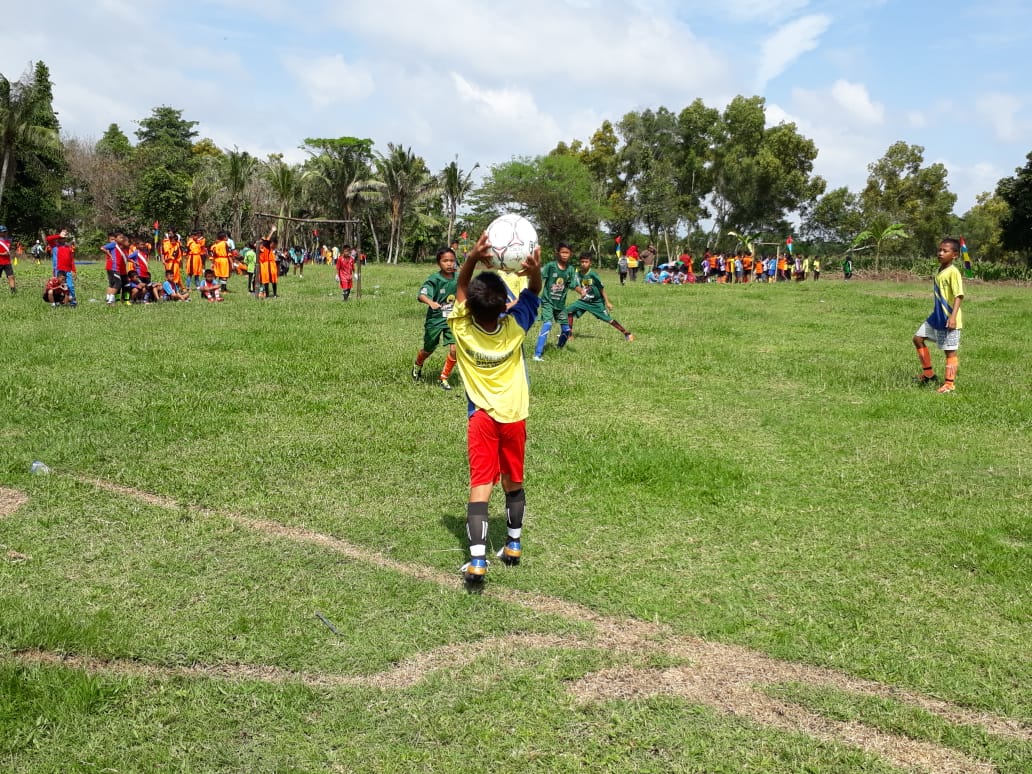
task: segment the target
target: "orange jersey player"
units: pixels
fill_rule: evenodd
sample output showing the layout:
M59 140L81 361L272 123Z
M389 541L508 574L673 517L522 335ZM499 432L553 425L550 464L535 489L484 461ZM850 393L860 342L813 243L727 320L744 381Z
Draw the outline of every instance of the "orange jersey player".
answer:
M211 246L212 266L215 278L223 291L228 291L227 285L231 267L230 249L228 241L228 236L226 232L220 231L217 235L216 242Z
M185 270L187 285L199 286L205 267L205 259L208 252L205 238L200 230L195 230L188 238L186 244Z
M169 232L164 239L161 246L163 263L166 274L167 280L171 281L177 288L182 288L182 278L180 265L183 254L182 246L177 233ZM170 271L172 276L167 276Z

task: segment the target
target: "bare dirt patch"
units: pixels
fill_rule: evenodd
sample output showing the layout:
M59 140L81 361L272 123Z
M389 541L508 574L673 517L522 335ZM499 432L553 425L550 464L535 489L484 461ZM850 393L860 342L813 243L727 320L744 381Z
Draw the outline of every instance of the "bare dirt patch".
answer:
M27 498L26 494L18 490L8 488L0 487L0 518L11 515L27 502Z
M672 695L754 723L863 749L904 768L917 771L978 773L995 771L991 765L944 746L892 734L862 723L834 720L787 701L767 696L763 687L793 682L895 700L930 712L951 723L978 727L989 733L1021 741L1032 741L1032 729L1018 721L967 709L937 699L811 665L779 660L749 649L676 634L666 626L603 616L588 608L562 599L491 586L488 591L498 598L544 613L591 625L595 633L587 638L522 635L447 646L415 656L378 675L354 676L297 673L261 665L201 665L166 667L123 661L100 661L33 651L15 655L23 661L64 664L93 670L123 672L158 677L175 675L282 682L293 680L316 686L362 686L389 689L413 686L431 670L463 666L487 652L540 648L602 648L643 660L662 652L685 663L665 669L629 666L597 671L569 684L570 695L581 702L603 702L617 699L636 700L658 695ZM226 519L269 536L320 546L361 562L448 587L459 587L459 577L424 566L396 561L368 549L322 533L238 514L191 506L96 479L79 478L82 482L165 508L181 509Z

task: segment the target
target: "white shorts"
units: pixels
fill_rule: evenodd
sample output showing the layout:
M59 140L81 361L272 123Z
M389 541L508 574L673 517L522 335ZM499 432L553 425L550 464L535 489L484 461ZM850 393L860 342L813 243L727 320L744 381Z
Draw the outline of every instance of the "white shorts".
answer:
M958 329L941 330L930 327L926 321L922 323L914 335L917 337L934 340L939 349L945 351L954 351L959 348L960 336L961 331Z

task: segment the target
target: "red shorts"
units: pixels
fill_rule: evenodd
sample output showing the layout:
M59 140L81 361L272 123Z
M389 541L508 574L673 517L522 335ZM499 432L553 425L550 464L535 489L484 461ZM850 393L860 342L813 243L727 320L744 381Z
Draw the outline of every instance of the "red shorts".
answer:
M468 450L471 487L497 483L501 474L505 474L515 483L523 482L526 435L526 420L510 423L499 423L481 409L477 409L469 418L468 429Z

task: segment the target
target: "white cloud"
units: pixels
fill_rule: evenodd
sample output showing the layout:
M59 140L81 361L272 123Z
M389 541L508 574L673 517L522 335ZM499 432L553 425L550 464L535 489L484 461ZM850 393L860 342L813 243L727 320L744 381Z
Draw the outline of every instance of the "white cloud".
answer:
M456 94L462 105L460 112L468 123L480 133L489 133L502 137L517 135L534 138L536 144L544 143L545 147L557 141L561 136L558 126L554 119L540 110L531 94L524 90L512 87L499 89L484 88L453 72L451 76Z
M318 108L323 108L338 102L351 102L360 100L372 94L375 88L373 78L363 67L350 64L339 54L320 56L310 56L290 54L281 56L283 64L297 79L305 90L314 105Z
M1015 142L1021 139L1029 127L1029 122L1020 120L1018 114L1022 107L1022 101L1014 95L1001 93L991 93L980 96L976 101L976 109L981 120L992 126L994 130L996 138L1004 142Z
M767 84L782 73L791 63L804 54L816 48L820 38L830 25L831 18L822 14L815 14L801 17L780 27L763 43L757 76L758 84L758 91L762 92Z
M863 123L880 124L884 123L884 106L871 100L867 87L863 84L853 83L840 79L835 82L831 89L831 95L836 105L854 119Z

